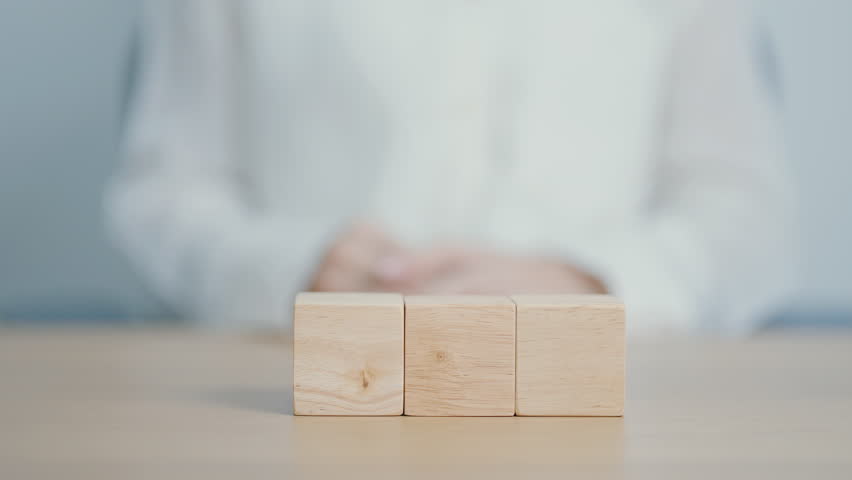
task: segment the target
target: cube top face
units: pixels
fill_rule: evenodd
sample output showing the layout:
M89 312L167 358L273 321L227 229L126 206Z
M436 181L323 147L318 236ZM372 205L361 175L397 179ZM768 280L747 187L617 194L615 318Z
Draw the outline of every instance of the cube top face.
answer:
M518 305L542 307L548 306L557 307L577 306L588 307L623 308L623 302L619 299L611 295L593 294L525 294L521 295L512 295L511 299Z
M294 414L299 415L401 415L403 410L404 346L404 306L402 296L397 294L362 294L306 293L297 296L294 308Z
M515 354L515 304L506 297L468 296L406 296L406 334L405 414L419 416L510 416L514 413Z
M405 301L406 307L415 306L438 306L442 307L467 306L494 307L501 307L514 308L514 302L509 297L485 295L405 295Z
M568 416L623 416L625 355L625 325L623 304L613 297L584 299L573 296L519 296L512 297L517 305L517 338L516 411L517 415Z

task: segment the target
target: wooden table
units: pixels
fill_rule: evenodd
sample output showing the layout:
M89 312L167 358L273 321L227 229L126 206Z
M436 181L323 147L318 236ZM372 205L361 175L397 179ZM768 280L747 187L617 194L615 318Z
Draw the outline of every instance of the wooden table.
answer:
M215 334L181 330L36 330L4 329L0 333L0 479L37 478L316 478L328 474L338 477L444 478L448 477L567 478L570 472L582 478L718 478L722 477L823 478L852 478L852 335L846 333L797 336L773 334L746 341L685 340L630 344L628 355L628 397L626 418L333 418L291 416L291 354L288 337Z

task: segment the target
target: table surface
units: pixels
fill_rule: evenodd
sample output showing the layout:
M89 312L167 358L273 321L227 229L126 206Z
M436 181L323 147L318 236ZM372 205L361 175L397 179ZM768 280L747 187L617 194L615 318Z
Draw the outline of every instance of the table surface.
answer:
M852 478L852 335L843 332L804 335L772 334L746 340L676 340L630 343L628 350L628 384L625 418L520 418L292 417L290 339L282 335L241 335L170 329L146 330L76 330L0 329L0 478L264 478L315 478L326 474L349 477L458 477L565 478L567 473L582 473L584 478L654 478L678 475L694 478L742 477L805 478Z

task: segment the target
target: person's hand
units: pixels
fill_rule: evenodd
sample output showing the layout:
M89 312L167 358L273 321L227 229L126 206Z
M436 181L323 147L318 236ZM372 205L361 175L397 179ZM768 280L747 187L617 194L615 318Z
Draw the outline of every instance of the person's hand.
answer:
M492 294L535 293L606 293L606 287L595 277L567 263L551 258L519 256L477 251L463 248L440 247L393 257L387 262L394 267L379 271L378 280L385 289L402 291L408 293L469 293Z
M326 253L313 279L310 289L316 291L371 291L383 289L378 280L384 267L384 258L402 256L402 251L395 241L379 227L368 222L358 221L353 224L339 236Z

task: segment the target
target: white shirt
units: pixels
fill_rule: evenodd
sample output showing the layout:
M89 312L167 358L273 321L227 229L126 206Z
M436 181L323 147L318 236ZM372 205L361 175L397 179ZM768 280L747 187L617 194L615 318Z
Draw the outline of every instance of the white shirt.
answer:
M753 65L744 17L734 2L685 2L644 0L546 1L306 0L235 2L191 0L152 2L147 9L143 72L127 135L124 161L108 195L110 222L119 242L160 293L188 314L207 321L245 325L284 325L294 293L303 288L341 225L357 216L376 220L410 246L448 238L518 254L551 254L580 265L597 275L626 302L630 331L715 329L730 332L747 331L783 292L787 276L789 188L777 151L773 107Z

